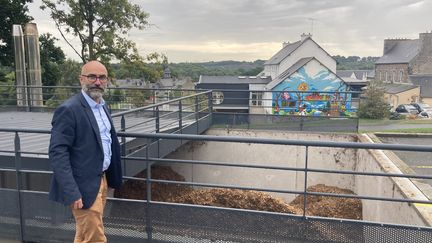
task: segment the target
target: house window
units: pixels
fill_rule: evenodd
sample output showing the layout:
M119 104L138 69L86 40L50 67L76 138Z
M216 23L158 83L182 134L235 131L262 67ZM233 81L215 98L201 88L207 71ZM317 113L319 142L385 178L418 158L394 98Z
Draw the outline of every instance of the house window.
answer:
M399 75L399 81L402 82L403 78L403 70L400 70Z
M382 71L377 72L379 73L379 80L382 81Z
M263 93L261 92L251 92L251 98L250 105L253 106L262 106L262 99Z
M388 73L389 72L385 71L385 80L387 83L388 79Z

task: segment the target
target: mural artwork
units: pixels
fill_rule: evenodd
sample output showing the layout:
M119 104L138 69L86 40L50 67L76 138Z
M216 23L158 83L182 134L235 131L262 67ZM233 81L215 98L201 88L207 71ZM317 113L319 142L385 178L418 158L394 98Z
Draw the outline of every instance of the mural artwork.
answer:
M298 71L282 82L273 89L272 106L273 114L286 115L325 116L349 116L354 112L351 108L351 94L343 93L348 90L347 85L340 79L326 69L320 71L312 77L310 77L303 66Z

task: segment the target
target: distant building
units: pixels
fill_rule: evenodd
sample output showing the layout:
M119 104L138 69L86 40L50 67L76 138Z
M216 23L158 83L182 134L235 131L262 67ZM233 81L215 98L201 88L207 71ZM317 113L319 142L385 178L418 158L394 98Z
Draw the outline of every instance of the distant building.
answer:
M432 33L419 33L419 39L388 39L384 40L383 56L376 61L375 66L375 80L383 81L388 86L387 90L394 92L398 90L404 93L403 96L408 98L403 98L397 93L387 93L386 97L391 105L396 106L400 104L423 101L432 104L432 94L428 94L428 90L432 89L432 85L429 81L425 82L426 79L432 81ZM415 88L420 86L420 89ZM421 91L423 89L426 91Z
M217 98L214 107L225 110L229 107L237 112L241 111L256 114L275 114L280 115L295 114L318 115L330 115L326 113L332 104L334 111L341 112L337 115L349 115L351 97L340 94L351 89L349 85L336 74L336 60L312 39L311 34L302 34L299 41L292 43L283 43L282 49L265 62L263 71L256 77L216 76L201 76L196 88L215 89L225 89L221 91L217 91L216 96L224 98ZM317 93L324 90L329 93Z
M352 92L353 91L362 92L363 89L367 86L370 81L374 79L375 74L375 70L337 70L336 72L337 76L338 76L343 79L345 83L347 83L350 87Z
M196 88L203 89L209 89L213 90L213 96L214 110L221 112L232 112L249 113L249 107L262 106L262 94L259 95L252 92L251 97L248 92L243 92L250 90L264 90L264 88L271 80L271 78L266 76L200 76L199 81L196 86Z

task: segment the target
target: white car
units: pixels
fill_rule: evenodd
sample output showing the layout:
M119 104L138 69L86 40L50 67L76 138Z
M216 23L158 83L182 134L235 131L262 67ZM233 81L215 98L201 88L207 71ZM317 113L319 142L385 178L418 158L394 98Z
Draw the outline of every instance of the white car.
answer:
M411 105L415 107L418 110L419 114L420 115L425 117L432 118L432 106L428 105L430 104L422 103L411 103Z

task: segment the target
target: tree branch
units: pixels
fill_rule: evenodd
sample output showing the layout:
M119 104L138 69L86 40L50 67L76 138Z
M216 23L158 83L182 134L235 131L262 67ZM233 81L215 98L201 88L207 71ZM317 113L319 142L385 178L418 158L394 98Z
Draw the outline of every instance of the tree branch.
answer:
M68 41L60 27L60 26L56 20L54 20L57 28L59 31L62 37L66 42L74 51L83 61L84 62L85 62L82 55L79 54L79 53L69 41Z

